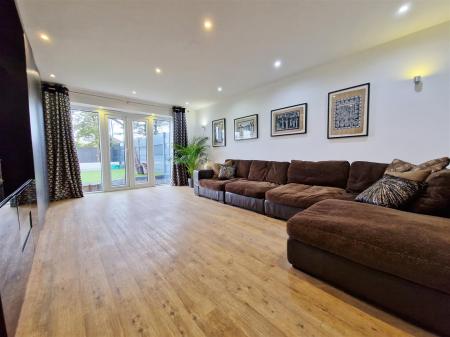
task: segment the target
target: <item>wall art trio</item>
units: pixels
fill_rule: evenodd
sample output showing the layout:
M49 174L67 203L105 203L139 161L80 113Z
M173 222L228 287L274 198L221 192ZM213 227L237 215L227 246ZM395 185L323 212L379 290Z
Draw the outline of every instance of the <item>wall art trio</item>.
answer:
M360 85L330 92L328 95L328 118L327 139L368 136L369 114L370 83L366 83ZM277 109L271 111L271 137L299 134L305 134L307 131L307 123L308 103L304 103L296 105ZM234 140L238 141L258 138L258 114L247 116L234 119ZM225 118L212 121L212 147L221 147L226 146L226 123Z

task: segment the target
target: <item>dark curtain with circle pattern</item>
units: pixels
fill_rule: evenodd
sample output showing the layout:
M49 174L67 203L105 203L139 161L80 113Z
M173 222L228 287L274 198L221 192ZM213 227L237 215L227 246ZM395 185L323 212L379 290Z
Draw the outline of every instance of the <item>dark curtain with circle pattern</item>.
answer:
M72 131L72 125L69 94L68 89L60 85L44 83L42 92L47 155L49 195L51 201L73 198L83 197L82 186L79 163L74 138Z
M174 132L173 141L174 145L177 144L183 146L187 146L188 141L187 136L187 128L185 112L185 108L179 107L173 107L173 128ZM172 171L172 185L177 186L184 186L188 185L188 174L185 166L174 163Z

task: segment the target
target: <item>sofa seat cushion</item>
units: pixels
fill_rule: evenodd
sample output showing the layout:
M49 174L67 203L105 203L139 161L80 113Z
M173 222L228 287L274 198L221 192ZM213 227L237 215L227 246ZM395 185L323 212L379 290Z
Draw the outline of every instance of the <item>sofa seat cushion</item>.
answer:
M278 185L273 183L262 181L252 181L241 179L243 180L235 181L225 185L225 191L228 192L250 197L261 199L264 199L266 192L278 186Z
M299 208L305 209L320 201L328 199L335 199L354 200L357 194L348 193L343 189L335 187L314 186L292 183L289 184L283 185L268 191L266 195L266 199L273 203Z
M210 189L216 191L225 191L225 185L232 182L239 180L241 179L237 178L234 178L232 179L227 180L211 179L203 179L199 180L199 186L205 188Z
M290 237L304 243L329 252L376 270L391 274L418 284L450 294L450 219L406 212L368 204L339 200L325 200L294 216L287 222L287 230Z

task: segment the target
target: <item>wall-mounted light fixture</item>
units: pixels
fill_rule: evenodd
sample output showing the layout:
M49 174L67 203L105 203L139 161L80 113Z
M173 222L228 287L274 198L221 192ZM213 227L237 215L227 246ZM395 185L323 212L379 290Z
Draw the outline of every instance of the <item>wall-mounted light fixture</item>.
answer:
M416 92L420 92L421 91L423 86L422 77L419 75L413 78L415 89Z

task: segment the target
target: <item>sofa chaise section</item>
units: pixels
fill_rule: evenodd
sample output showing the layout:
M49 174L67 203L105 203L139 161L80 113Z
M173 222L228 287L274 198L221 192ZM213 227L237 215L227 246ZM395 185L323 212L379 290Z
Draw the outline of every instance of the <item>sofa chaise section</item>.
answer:
M292 217L288 222L287 229L289 235L288 246L288 260L295 267L338 286L355 295L379 305L409 320L444 335L450 335L450 256L450 219L432 216L415 214L382 207L341 200L325 200Z

